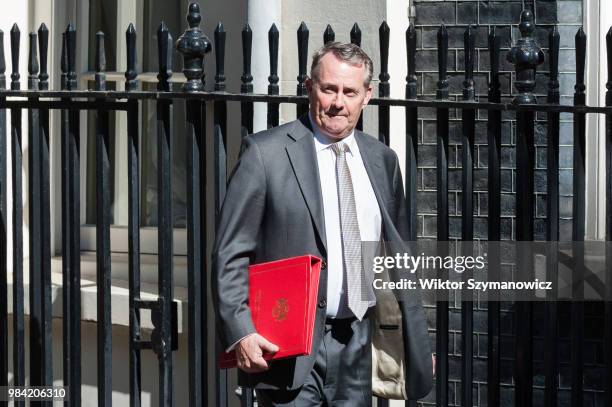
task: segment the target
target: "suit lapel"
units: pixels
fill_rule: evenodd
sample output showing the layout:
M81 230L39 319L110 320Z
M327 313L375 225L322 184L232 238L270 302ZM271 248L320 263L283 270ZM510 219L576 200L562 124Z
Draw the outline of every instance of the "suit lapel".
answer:
M385 196L391 196L388 190L390 183L382 164L383 158L380 153L380 149L370 145L370 144L376 140L369 140L369 136L355 129L355 138L359 148L359 151L375 195L379 205L381 212L388 216L385 203ZM388 193L385 195L384 192Z
M300 187L301 192L309 210L313 222L326 251L327 251L323 206L318 167L312 131L309 120L307 115L301 117L295 130L289 135L295 142L287 146L286 149L294 174Z

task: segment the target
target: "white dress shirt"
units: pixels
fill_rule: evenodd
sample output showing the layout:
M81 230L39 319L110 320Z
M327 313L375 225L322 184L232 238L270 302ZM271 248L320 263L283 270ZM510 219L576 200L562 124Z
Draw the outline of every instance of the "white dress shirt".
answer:
M344 318L354 316L348 308L346 294L345 274L343 268L343 255L340 222L339 204L336 179L336 155L330 146L336 142L320 132L315 123L311 120L313 131L324 211L325 229L327 245L327 316L331 318ZM348 147L346 155L346 159L352 179L360 236L362 241L379 242L381 235L381 215L377 200L363 162L353 131L350 135L342 140ZM370 300L370 306L375 305L375 300Z

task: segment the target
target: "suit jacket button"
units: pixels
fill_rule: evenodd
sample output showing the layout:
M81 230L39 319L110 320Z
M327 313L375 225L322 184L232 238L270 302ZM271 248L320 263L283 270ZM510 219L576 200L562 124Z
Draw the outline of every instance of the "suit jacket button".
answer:
M321 267L322 270L326 270L327 268L327 264L326 260L322 260Z
M326 299L321 299L318 304L318 307L321 308L325 308L326 306Z

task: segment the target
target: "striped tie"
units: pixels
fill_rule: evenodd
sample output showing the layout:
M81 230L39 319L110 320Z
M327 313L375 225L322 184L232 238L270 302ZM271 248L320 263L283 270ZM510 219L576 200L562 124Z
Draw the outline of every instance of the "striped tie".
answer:
M348 307L358 319L362 319L369 305L367 294L366 280L362 263L361 242L352 179L346 159L347 145L341 141L331 145L337 157L336 162L336 172L339 207L344 269L346 273L348 301Z

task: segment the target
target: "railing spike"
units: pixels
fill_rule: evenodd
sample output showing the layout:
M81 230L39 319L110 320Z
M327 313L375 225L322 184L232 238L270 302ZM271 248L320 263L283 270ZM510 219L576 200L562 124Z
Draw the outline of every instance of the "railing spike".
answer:
M355 22L350 32L350 42L360 47L361 45L362 35L361 30L358 24Z
M159 26L157 31L158 47L158 55L159 67L157 79L158 79L158 84L157 89L160 91L169 91L170 87L169 80L172 75L173 52L171 44L172 44L172 37L166 24L162 21Z
M437 33L438 51L438 67L439 79L437 85L437 99L446 99L449 95L449 83L447 77L447 69L448 47L448 31L443 23Z
M307 90L305 84L307 77L306 71L307 69L308 47L309 34L309 30L304 22L302 21L297 31L298 59L298 71L299 73L297 77L298 82L297 87L296 94L301 96L307 94Z
M335 41L335 33L333 29L330 24L328 24L324 32L323 36L323 40L324 44Z
M612 91L612 26L611 26L606 36L607 59L608 76L607 81L607 89Z
M389 82L390 76L388 72L389 48L389 44L390 30L388 24L384 20L379 28L379 41L380 49L381 67L379 77L379 97L390 97L390 86Z
M4 48L4 33L1 29L0 32L0 80L5 80L5 77L4 77L6 69L5 57Z
M491 73L495 75L499 74L499 38L496 33L496 28L494 25L489 32L488 38L488 42L490 57L490 65Z
M576 81L575 90L577 94L583 94L586 88L585 83L585 73L587 37L582 27L580 27L575 36L576 64Z
M64 31L62 34L62 43L60 61L60 67L62 74L66 74L68 70L68 62L66 37L66 33Z
M0 32L0 89L5 89L6 85L6 79L5 75L6 67L4 49L4 33L1 29Z
M37 45L37 34L34 32L29 32L29 44L28 67L28 72L30 77L37 79L37 74L39 70L38 58Z
M473 75L474 65L475 40L475 36L471 25L469 25L464 34L465 74L465 79L463 83L464 88L463 91L463 96L464 100L474 100L475 94Z
M28 67L28 90L36 90L38 86L38 74L39 68L37 46L37 34L34 32L29 32L29 44Z
M60 66L61 73L60 78L60 85L62 90L65 90L67 86L67 72L68 68L67 55L66 33L62 31L62 43L61 47Z
M278 71L278 60L279 38L279 32L275 24L273 23L268 33L269 50L270 64L270 74L268 78L269 83L268 88L268 93L276 95L279 91L279 87L278 82L279 82Z
M49 87L48 78L49 80L48 67L48 45L49 31L45 23L42 23L38 30L38 42L40 57L40 70L38 78L39 78L39 90L47 90Z
M489 85L489 102L499 102L501 95L500 90L499 71L500 49L499 45L500 41L499 36L496 35L496 29L494 25L489 32L488 41L490 60L490 65L491 79Z
M11 54L12 69L11 78L11 90L20 90L20 85L19 78L20 80L19 67L19 51L20 35L20 31L16 22L12 27L10 32Z
M414 24L410 23L406 31L406 47L407 55L406 98L411 99L415 99L417 96L417 88L416 65L416 31Z
M126 82L125 87L126 91L136 90L137 86L136 55L136 40L137 36L136 31L134 25L130 22L126 31L126 39L127 61L127 68L125 74Z
M100 73L105 71L106 69L105 46L104 42L105 34L101 31L96 32L96 42L95 65L95 70Z
M106 76L105 72L106 68L105 47L105 35L102 31L98 31L96 34L95 67L96 72L95 75L95 89L99 91L100 90L106 90Z
M215 83L214 87L215 91L225 91L225 77L224 73L225 55L225 48L226 32L221 22L219 22L216 28L214 33L215 51L215 64L216 68Z
M604 310L604 340L606 344L604 347L604 364L609 367L606 373L603 386L604 390L604 404L612 404L612 373L610 369L612 357L612 313L609 302ZM605 106L612 106L612 25L605 36L607 59L607 80L606 85L607 91L605 97ZM606 139L605 166L606 176L610 177L612 173L612 120L608 115L606 126ZM606 200L607 208L606 217L605 240L609 241L612 240L612 211L610 211L610 202L612 202L612 182L608 177L606 191ZM610 289L612 285L612 276L608 273L604 281L608 288L607 293L609 299ZM612 263L612 257L608 255L605 264L609 271Z
M77 88L76 61L76 30L70 22L66 30L65 34L66 44L66 57L67 67L66 82L66 86L68 90L74 90Z
M550 78L548 86L548 94L549 100L559 100L559 86L558 75L560 38L560 36L556 25L549 33L549 62Z
M243 66L243 72L241 78L241 93L253 93L253 86L252 82L253 78L251 74L251 66L252 44L252 31L248 23L244 27L242 31L242 44Z

